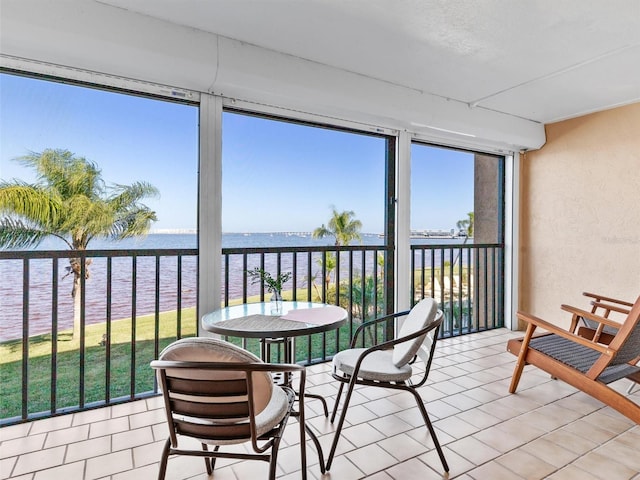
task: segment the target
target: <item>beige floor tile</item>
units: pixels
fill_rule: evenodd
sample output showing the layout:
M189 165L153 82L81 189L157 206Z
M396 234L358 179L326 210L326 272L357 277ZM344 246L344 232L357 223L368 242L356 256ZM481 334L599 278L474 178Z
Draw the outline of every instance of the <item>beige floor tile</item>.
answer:
M474 438L489 446L502 454L510 451L523 445L525 441L513 434L504 431L495 426L482 430L473 435Z
M558 468L562 467L570 463L580 455L561 446L542 437L543 438L536 439L522 446L521 449L537 457Z
M43 470L58 466L63 464L64 454L66 449L65 445L53 448L25 454L20 456L14 468L13 475L21 475L26 473L35 472L39 470Z
M377 445L381 447L399 461L403 461L422 454L428 450L428 447L406 434L400 434L377 442Z
M471 462L475 465L480 465L494 459L500 455L499 451L473 437L467 437L448 444L448 448L455 452L457 454Z
M518 480L522 478L498 463L492 462L493 463L488 463L478 467L468 472L468 475L475 480Z
M86 462L86 471L84 480L89 480L98 479L107 476L127 471L133 468L132 456L129 450L122 451L108 454L98 457L89 458Z
M459 476L476 467L476 466L465 458L459 455L445 446L443 448L443 452L446 461L449 467L449 472L448 474L450 478L459 478ZM419 457L420 460L431 468L431 469L444 476L445 472L444 468L437 452L434 448Z
M53 417L46 419L40 420L33 425L30 431L30 435L34 435L39 433L55 431L56 430L65 429L71 426L72 422L72 417L69 415L63 415L59 416Z
M11 473L16 462L18 457L8 457L10 458L0 459L0 479L4 480L10 477Z
M97 438L75 443L68 445L65 461L68 462L73 462L84 459L107 454L111 452L111 436L104 436Z
M433 480L441 480L444 478L442 474L434 471L418 459L414 458L395 465L387 469L386 471L393 479L410 479Z
M238 479L263 479L268 478L269 464L262 461L244 461L231 465L231 468ZM276 477L282 476L283 472L280 468L276 468ZM194 458L189 459L192 460L196 460L198 464L202 464L202 460Z
M489 414L482 410L477 408L458 413L456 417L470 424L475 426L479 429L487 428L503 421L494 416Z
M369 422L369 425L373 427L384 435L388 437L413 429L414 427L400 418L396 415L388 415L383 417L374 419Z
M482 404L480 400L473 398L466 394L466 389L465 392L447 396L442 398L443 401L456 408L461 411L465 411L476 407Z
M84 474L85 464L84 460L79 462L69 463L58 467L50 468L35 473L34 480L61 480L82 479Z
M548 478L548 480L599 480L598 477L592 475L579 468L574 465L569 465L565 467L552 474Z
M115 418L134 414L143 412L148 410L146 402L142 401L134 401L112 406L111 409L111 418Z
M397 460L395 458L380 447L375 444L371 444L354 450L345 454L346 457L355 465L367 475L386 469L396 464Z
M640 443L633 445L629 445L618 441L616 439L593 451L605 457L625 465L636 472L640 473Z
M562 430L571 432L583 438L585 438L595 443L604 443L614 438L617 434L608 430L601 428L599 424L590 422L589 417L584 417L563 427Z
M599 410L588 415L581 420L597 426L600 429L605 430L614 434L619 434L634 426L634 423L630 420L616 413L605 414L603 410Z
M131 429L135 429L156 424L166 423L166 414L164 410L160 409L153 410L139 413L128 416L129 421Z
M99 408L97 409L89 410L82 412L72 414L72 426L75 426L94 423L110 419L111 412L111 408Z
M159 462L165 442L164 441L160 441L140 446L138 446L133 448L133 462L135 468L154 463Z
M624 464L617 461L612 461L611 457L607 457L597 452L589 452L575 461L574 465L579 468L602 480L617 480L628 479L639 472L638 470L630 468Z
M130 428L128 417L119 417L121 418L112 419L91 423L89 437L94 438L98 437L126 431Z
M13 439L27 436L31 428L36 422L29 422L0 428L0 447L2 442L4 442Z
M451 416L437 421L433 423L434 427L442 431L447 432L447 434L456 439L462 438L477 432L479 428L461 419L457 416Z
M555 471L556 467L552 464L548 463L537 457L532 455L521 449L517 449L506 454L496 459L499 464L514 472L522 478L531 479L537 479L544 478Z
M118 433L112 435L112 451L128 449L147 444L153 443L153 435L150 427L145 427Z
M355 446L360 447L379 441L385 438L385 436L377 430L368 424L360 424L342 430L341 435Z
M379 472L377 473L367 477L367 480L393 480L393 476L392 478L387 472ZM343 478L347 478L349 477L345 477Z
M46 433L41 433L36 435L32 435L25 437L20 437L5 441L0 446L0 458L5 458L12 457L39 450L43 448L46 437Z
M48 433L45 443L45 448L49 448L65 444L69 444L88 439L89 431L89 425L82 425L75 427L67 428L63 430L57 430Z
M429 402L426 406L427 411L432 420L444 418L454 415L460 412L459 409L449 404L442 400L435 400L437 401Z
M345 456L341 455L336 457L332 463L330 471L321 477L319 477L323 480L355 479L365 478L365 473L361 470Z
M152 397L148 398L143 401L146 406L146 410L151 410L164 408L164 401L162 395Z
M151 465L147 465L142 467L112 475L111 480L132 480L153 479L157 478L159 468L157 464L153 464ZM218 472L216 472L216 480L219 480Z

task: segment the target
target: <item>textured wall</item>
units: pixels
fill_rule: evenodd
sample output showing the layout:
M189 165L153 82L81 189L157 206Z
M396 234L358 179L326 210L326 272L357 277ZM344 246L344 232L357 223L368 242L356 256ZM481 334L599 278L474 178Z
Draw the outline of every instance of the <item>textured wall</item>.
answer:
M589 291L634 301L640 294L640 103L548 125L546 129L547 142L543 148L526 154L521 171L520 269L519 308L561 325L568 325L569 315L559 310L562 303L586 307L588 303L580 292Z

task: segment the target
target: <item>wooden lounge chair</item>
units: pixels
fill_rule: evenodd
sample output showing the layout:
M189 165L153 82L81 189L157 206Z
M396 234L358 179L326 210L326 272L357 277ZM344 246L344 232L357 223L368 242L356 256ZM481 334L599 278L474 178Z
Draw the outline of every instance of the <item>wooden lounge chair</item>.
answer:
M517 312L518 318L528 324L524 338L510 340L507 345L507 350L519 357L517 362L509 389L510 394L515 392L525 365L532 364L549 373L552 377L562 380L608 405L640 425L640 406L627 397L607 385L612 382L625 377L640 384L640 368L637 364L640 359L640 296L630 309L626 319L621 323L590 312L563 305L563 309L574 312L574 323L578 322L577 317L586 318L597 323L596 332L608 325L617 330L608 343L600 343L597 337L586 338L570 330L566 330L527 313ZM549 332L538 336L533 335L538 327Z

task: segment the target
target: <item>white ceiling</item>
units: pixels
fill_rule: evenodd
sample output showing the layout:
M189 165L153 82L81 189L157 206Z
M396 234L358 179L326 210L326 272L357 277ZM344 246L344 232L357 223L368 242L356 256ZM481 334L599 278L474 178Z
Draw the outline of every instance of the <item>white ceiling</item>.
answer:
M102 4L114 6L173 23L216 34L435 96L464 102L475 108L495 111L542 123L548 123L634 102L640 101L640 0L242 0L98 0Z

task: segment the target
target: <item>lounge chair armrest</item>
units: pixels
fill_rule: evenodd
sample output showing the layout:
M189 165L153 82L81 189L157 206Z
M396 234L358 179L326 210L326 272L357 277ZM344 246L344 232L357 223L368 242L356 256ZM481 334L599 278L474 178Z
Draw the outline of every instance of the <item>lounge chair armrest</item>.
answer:
M517 316L520 320L524 321L536 327L539 327L552 333L602 353L612 351L608 346L599 344L564 329L556 325L534 316L527 313L518 311Z
M603 300L608 302L615 303L626 306L631 307L633 306L633 303L601 295L588 292L583 292L583 295L594 299L597 301L601 301Z
M594 307L604 309L607 314L612 311L616 311L616 312L628 315L630 312L631 309L615 305L611 305L606 303L602 303L601 301L594 301L590 302Z
M563 304L561 305L561 309L574 314L580 317L586 318L593 321L619 329L622 325L614 320L607 318L601 316L575 307Z

